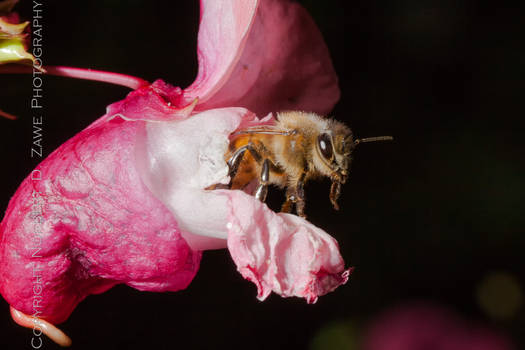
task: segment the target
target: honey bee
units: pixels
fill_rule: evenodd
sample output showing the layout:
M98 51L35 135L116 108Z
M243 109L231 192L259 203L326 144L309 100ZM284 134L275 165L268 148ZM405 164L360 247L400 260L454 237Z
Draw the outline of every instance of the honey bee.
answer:
M341 192L341 185L346 182L351 161L351 154L357 144L364 142L392 140L392 136L385 136L354 140L351 130L339 121L324 118L316 114L296 111L278 113L275 125L256 126L232 133L229 148L225 156L229 167L230 189L243 189L255 179L259 182L255 192L255 197L264 202L266 198L268 185L272 184L286 189L286 199L281 208L281 212L292 212L294 205L297 215L305 218L305 205L304 185L308 180L328 176L332 181L329 198L335 210L340 209L337 201Z

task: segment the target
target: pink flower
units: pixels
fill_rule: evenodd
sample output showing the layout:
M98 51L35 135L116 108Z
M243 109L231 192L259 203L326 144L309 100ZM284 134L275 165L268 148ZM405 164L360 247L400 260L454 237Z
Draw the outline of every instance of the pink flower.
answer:
M233 0L229 1L202 1L198 48L199 72L194 84L183 90L159 80L151 84L131 79L129 85L137 88L127 98L109 106L105 115L57 149L26 178L12 199L0 228L1 293L13 308L27 314L35 313L32 287L37 273L42 286L38 316L54 324L65 321L78 303L89 294L100 293L120 283L147 291L174 291L186 288L198 270L202 250L227 247L241 274L257 284L259 298L263 299L272 291L284 296L301 296L311 302L347 281L348 275L334 238L297 216L272 212L267 206L241 191L205 190L209 185L228 182L228 168L223 158L232 132L248 125L272 122L272 115L260 120L254 115L264 116L272 111L287 109L309 110L320 113L328 112L339 98L337 82L326 47L312 20L300 5L284 0ZM79 76L83 71L50 67L49 73Z
M468 323L455 313L441 306L420 302L397 307L385 312L376 319L366 333L362 348L364 350L414 350L425 349L448 350L513 350L514 346L506 337L489 328Z

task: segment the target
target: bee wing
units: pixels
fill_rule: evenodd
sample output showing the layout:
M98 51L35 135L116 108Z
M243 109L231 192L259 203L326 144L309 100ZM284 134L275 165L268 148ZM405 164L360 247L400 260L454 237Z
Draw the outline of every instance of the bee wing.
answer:
M264 125L260 126L256 126L241 130L234 133L232 134L234 135L257 134L280 135L290 135L294 133L294 131L287 130L283 130L272 125Z

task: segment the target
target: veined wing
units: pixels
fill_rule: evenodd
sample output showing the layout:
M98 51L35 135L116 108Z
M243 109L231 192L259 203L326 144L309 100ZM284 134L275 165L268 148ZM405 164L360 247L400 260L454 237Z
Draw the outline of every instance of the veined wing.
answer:
M262 125L260 126L256 126L234 132L232 135L234 136L238 135L253 134L259 134L278 135L282 135L286 136L295 134L297 130L283 130L273 125Z

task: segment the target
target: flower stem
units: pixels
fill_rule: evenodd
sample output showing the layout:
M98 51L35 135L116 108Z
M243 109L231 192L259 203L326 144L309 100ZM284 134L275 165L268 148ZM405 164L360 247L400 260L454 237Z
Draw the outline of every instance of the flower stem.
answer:
M0 111L0 116L8 119L15 120L17 119L17 117L13 115L8 113L1 110Z
M150 83L140 78L139 78L123 74L110 72L79 68L60 66L45 66L45 72L51 75L90 80L99 81L113 84L127 87L134 90L135 90ZM0 66L0 73L33 73L33 68L24 66L12 65L6 65L4 66Z
M70 67L58 66L47 66L45 68L48 74L59 76L98 81L124 86L134 90L149 84L148 82L140 78L135 77L118 73Z

